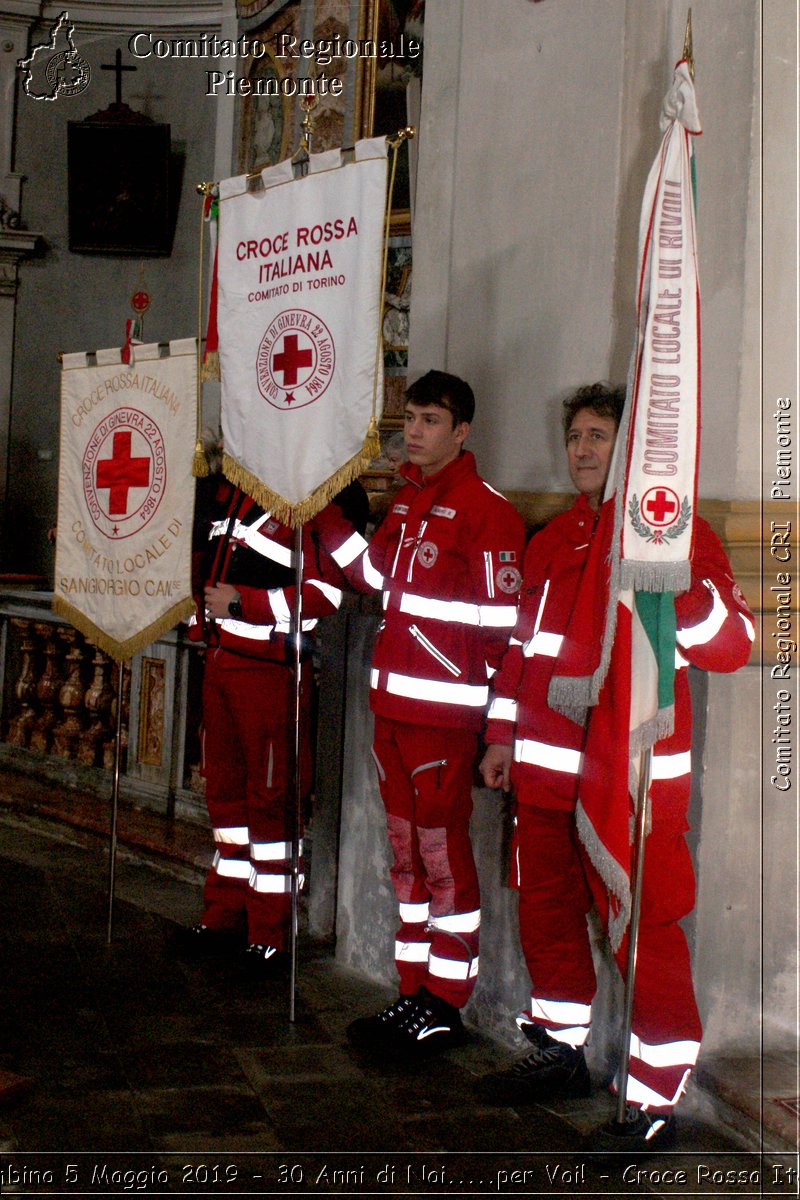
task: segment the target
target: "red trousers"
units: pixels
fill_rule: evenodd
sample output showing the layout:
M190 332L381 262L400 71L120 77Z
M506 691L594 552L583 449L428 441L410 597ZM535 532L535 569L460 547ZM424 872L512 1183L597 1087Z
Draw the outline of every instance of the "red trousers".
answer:
M291 843L295 803L292 763L294 731L294 674L284 663L245 658L218 648L207 652L203 692L203 771L206 781L206 799L216 846L215 859L205 882L203 923L214 929L237 929L246 925L248 942L287 948L291 907ZM304 775L307 779L310 748L307 720L302 720ZM303 680L303 706L307 715L309 685Z
M478 971L479 890L469 833L469 823L472 810L472 778L478 738L472 732L449 728L429 728L376 716L373 751L393 855L391 875L399 905L400 925L396 935L395 956L402 994L415 994L423 984L435 995L459 1007L465 1004L473 989Z
M582 1045L588 1033L596 982L586 919L593 902L607 928L608 904L605 888L579 842L573 813L520 804L518 811L516 864L521 942L532 984L531 1017L558 1039L574 1046ZM660 820L654 810L651 832L646 839L627 1100L652 1110L667 1110L679 1099L697 1055L702 1030L693 991L688 944L678 921L693 909L695 898L694 872L684 834L688 826L681 817ZM624 979L626 971L628 944L627 934L615 958Z

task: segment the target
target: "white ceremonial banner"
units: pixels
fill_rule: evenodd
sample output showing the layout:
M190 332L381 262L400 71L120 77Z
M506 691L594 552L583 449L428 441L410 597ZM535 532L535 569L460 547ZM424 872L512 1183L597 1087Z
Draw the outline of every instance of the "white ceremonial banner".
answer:
M54 609L119 662L131 656L191 613L191 542L195 488L192 465L196 428L196 340L191 338L171 341L165 356L157 344L132 346L130 364L122 363L120 348L98 351L93 365L85 353L63 354L61 384L61 423Z
M381 325L384 235L387 189L387 149L384 137L356 143L355 161L343 163L339 150L311 156L307 176L294 180L290 161L263 170L259 191L248 190L246 176L222 181L219 186L218 287L217 316L222 392L221 404L225 475L282 520L295 526L313 517L343 485L362 472L378 451L375 443L383 393Z
M637 358L632 389L624 504L622 586L652 591L673 591L687 588L691 579L689 562L696 502L698 444L700 427L700 300L698 279L692 139L701 133L696 97L688 64L682 60L675 68L672 86L663 104L661 119L663 141L646 183L640 219L637 306Z

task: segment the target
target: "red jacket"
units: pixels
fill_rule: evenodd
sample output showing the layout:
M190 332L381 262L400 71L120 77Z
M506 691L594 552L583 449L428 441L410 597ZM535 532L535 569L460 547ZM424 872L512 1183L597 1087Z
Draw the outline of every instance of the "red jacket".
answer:
M594 529L596 514L581 495L568 511L556 517L530 541L525 557L519 615L502 666L495 679L495 696L489 714L486 739L489 744L514 745L513 780L520 802L570 810L576 803L586 728L548 707L548 685L557 665L559 648L573 608ZM732 672L747 663L754 634L752 613L732 576L730 565L719 541L705 520L695 519L691 588L675 598L677 629L674 733L655 744L652 763L653 802L684 812L690 788L691 708L686 667L690 664L705 670Z
M384 614L376 639L371 674L371 708L375 713L400 721L456 728L481 728L489 693L489 680L500 661L515 619L524 541L523 522L510 503L477 475L474 455L464 452L435 475L424 478L418 467L408 464L402 469L406 481L366 550L363 542L333 556L359 591L382 590Z
M196 556L194 589L197 613L189 619L189 637L249 658L286 661L290 651L287 642L295 599L295 553L296 531L266 513L247 495L224 480L217 481L207 551ZM336 611L341 603L343 576L321 543L324 530L326 545L335 548L347 542L354 530L335 503L330 504L303 528L302 632L311 633L320 617ZM210 583L230 583L241 595L242 617L208 621L204 616L203 587Z

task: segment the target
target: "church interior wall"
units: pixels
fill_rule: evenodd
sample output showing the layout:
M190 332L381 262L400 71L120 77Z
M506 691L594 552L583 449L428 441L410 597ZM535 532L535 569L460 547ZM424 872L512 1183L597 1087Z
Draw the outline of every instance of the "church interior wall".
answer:
M686 8L663 0L566 0L557 6L514 0L491 9L441 3L426 16L426 63L415 230L415 289L410 352L412 372L438 362L472 381L479 401L471 442L488 477L505 489L563 490L567 486L554 414L566 391L598 377L624 382L633 336L637 233L643 183L657 147L659 109L682 46ZM703 135L697 139L700 265L704 329L704 407L700 483L701 495L749 498L758 475L757 449L744 430L758 425L758 401L751 387L743 391L742 347L755 315L744 277L757 260L758 207L754 207L753 173L758 174L757 106L759 9L749 0L700 0L692 9ZM450 86L456 90L448 113L440 120L440 100ZM441 221L441 199L451 197L451 222Z
M410 359L412 371L440 364L470 380L476 391L477 409L470 442L486 475L501 488L563 490L568 486L553 417L554 406L569 388L606 373L610 349L620 110L619 77L606 65L618 59L624 31L624 3L620 0L598 6L588 40L586 6L571 1L557 7L517 1L493 6L490 18L484 9L464 5L457 50L458 23L451 20L453 4L434 5L426 18L426 61L415 229L415 305L412 311ZM439 129L437 104L428 105L427 82L433 75L437 98L448 86L430 62L452 62L457 103L453 132L448 121ZM435 176L453 163L451 221L442 221L438 201L443 185ZM450 264L446 298L429 286L428 274L439 260ZM447 303L446 323L430 323L416 305L421 292L432 306ZM614 136L598 136L592 125L597 113ZM453 152L439 153L454 132Z
M72 253L68 247L67 164L67 126L107 107L114 98L114 73L101 70L101 64L113 62L115 49L126 46L130 31L81 33L80 50L93 71L90 86L80 95L50 103L19 97L15 165L25 176L22 214L28 228L42 234L38 256L23 261L19 270L10 445L10 470L3 538L4 569L52 575L53 555L46 533L55 520L57 500L59 374L58 353L122 345L126 319L134 315L129 301L140 280L140 262L144 264L142 280L153 299L144 317L144 341L194 336L197 329L197 275L200 204L195 183L213 176L216 112L214 101L196 102L205 90L204 63L197 60L138 59L136 73L122 75L122 98L131 108L171 127L172 154L179 174L179 200L171 256L149 258L100 256Z

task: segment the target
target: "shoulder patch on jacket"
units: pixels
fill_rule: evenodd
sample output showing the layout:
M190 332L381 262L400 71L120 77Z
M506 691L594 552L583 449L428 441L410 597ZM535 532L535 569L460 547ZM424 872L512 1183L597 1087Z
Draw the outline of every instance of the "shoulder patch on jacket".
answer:
M407 514L409 510L409 506L404 504L394 504L392 507L392 511L401 514Z
M444 517L452 520L456 515L456 510L454 509L436 504L430 510L432 515Z

